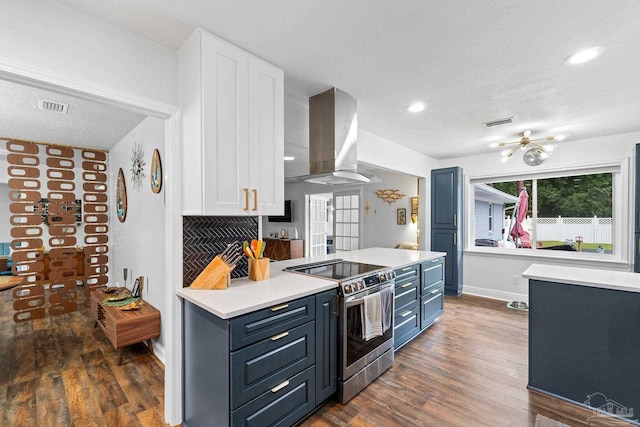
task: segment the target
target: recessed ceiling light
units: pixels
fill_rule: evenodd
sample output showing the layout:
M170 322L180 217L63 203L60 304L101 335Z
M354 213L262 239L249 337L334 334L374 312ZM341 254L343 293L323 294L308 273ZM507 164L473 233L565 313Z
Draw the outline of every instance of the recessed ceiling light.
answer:
M601 52L603 48L597 47L591 47L593 48L586 49L578 52L572 55L565 60L565 63L572 65L584 63L589 61L593 59L598 56Z
M296 157L292 156L285 156L282 158L286 161L292 161L296 159Z
M412 104L406 109L410 112L415 113L422 111L426 108L426 104L423 102L416 102Z

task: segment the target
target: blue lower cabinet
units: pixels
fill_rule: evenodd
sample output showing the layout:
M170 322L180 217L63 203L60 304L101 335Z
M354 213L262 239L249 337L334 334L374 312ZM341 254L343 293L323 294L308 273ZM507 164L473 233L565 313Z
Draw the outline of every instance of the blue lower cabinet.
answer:
M271 389L301 371L315 364L315 322L309 322L302 325L231 353L231 378L233 378L232 387L231 407L236 408L262 393L266 389Z
M337 292L333 290L321 293L316 295L316 319L315 323L316 331L316 349L315 353L316 361L316 406L318 406L335 394L337 390L338 368L338 330L337 317L338 307Z
M236 410L232 411L232 427L241 427L291 426L303 418L315 408L315 367L311 367L270 389Z
M445 268L445 258L437 258L432 260L395 270L396 278L394 302L394 351L398 349L431 325L442 315L444 310Z
M424 329L430 326L441 316L444 310L444 285L431 290L431 292L421 298L421 329Z
M214 426L274 426L285 427L294 425L307 416L325 400L335 394L337 382L337 344L336 289L271 307L231 319L222 319L188 301L183 301L183 427Z
M398 349L408 341L417 335L420 331L420 308L419 304L415 303L410 306L403 308L400 312L396 312L396 315L394 319L394 349Z

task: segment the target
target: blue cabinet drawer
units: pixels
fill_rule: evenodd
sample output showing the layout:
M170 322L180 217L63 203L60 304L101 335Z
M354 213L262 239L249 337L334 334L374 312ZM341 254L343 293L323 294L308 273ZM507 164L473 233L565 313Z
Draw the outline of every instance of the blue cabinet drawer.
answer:
M429 261L425 262L421 264L422 272L422 294L423 296L429 293L431 288L435 287L440 286L444 284L444 258L439 258Z
M277 426L288 426L293 425L313 410L315 403L315 371L313 366L278 384L250 402L231 412L232 427L254 427Z
M404 282L413 280L420 277L420 264L415 264L410 266L405 267L394 270L396 278L396 284L400 283L404 283Z
M232 351L253 343L260 341L307 322L315 319L315 296L310 296L286 303L281 304L242 316L231 320L231 349Z
M231 386L231 408L234 409L274 387L315 363L315 322L312 321L283 332L237 351L231 353L231 376L233 380Z
M420 304L417 303L412 306L407 307L402 311L397 313L394 319L394 349L397 349L420 332Z
M442 315L444 306L444 287L442 284L440 287L433 289L428 295L421 297L422 312L421 325L421 329L425 329Z
M412 280L397 284L396 283L394 300L395 314L402 313L407 310L405 309L419 300L420 294L420 280L418 276Z

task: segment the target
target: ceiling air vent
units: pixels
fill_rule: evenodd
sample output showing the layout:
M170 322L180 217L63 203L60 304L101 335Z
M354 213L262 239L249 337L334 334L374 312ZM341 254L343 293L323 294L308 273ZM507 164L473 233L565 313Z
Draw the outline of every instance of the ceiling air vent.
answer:
M38 100L38 108L42 110L50 111L58 113L67 114L69 105L52 101L42 100Z
M513 117L510 117L506 118L487 122L482 123L487 127L491 127L512 123L512 121Z

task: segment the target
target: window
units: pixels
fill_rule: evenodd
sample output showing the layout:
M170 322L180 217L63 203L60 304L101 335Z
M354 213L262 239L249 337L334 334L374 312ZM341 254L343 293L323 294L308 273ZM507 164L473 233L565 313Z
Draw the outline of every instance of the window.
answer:
M493 179L471 180L475 200L474 223L475 246L496 246L530 251L557 250L598 254L613 254L619 249L616 244L616 218L614 214L616 179L620 179L620 167L614 167L541 174L536 177L526 176L521 179ZM502 229L488 234L479 224L497 225L499 218L502 222Z

